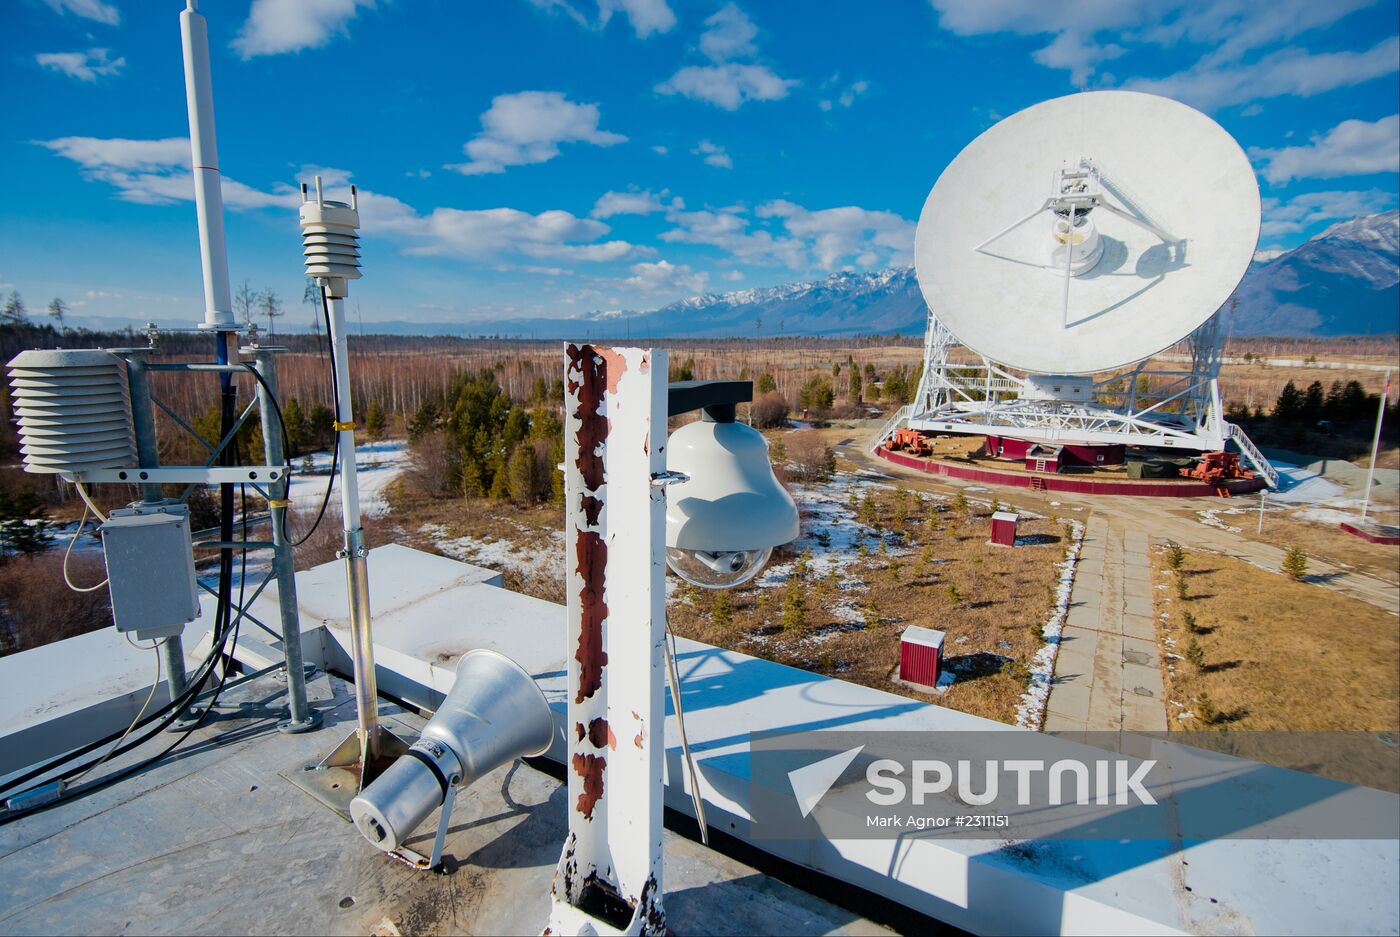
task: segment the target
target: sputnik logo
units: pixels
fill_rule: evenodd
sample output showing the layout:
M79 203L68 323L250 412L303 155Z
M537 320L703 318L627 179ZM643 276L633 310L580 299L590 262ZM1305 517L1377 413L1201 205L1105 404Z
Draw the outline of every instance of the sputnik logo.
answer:
M788 777L801 812L802 817L806 818L865 746L862 745L788 772Z

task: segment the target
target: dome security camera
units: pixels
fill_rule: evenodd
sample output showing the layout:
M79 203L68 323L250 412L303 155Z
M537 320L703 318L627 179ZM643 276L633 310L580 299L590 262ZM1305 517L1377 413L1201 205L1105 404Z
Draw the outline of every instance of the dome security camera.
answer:
M668 444L668 470L689 476L688 480L667 486L666 546L668 567L685 581L706 589L732 588L752 579L768 560L773 547L792 541L800 532L797 505L775 477L769 461L767 442L759 432L739 422L716 420L707 412L707 418L682 427L671 434Z

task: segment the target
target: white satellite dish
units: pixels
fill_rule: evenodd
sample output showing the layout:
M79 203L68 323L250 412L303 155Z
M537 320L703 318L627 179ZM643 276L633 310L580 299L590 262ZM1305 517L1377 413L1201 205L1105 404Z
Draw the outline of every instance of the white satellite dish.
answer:
M996 124L969 144L942 173L925 203L916 233L916 269L922 292L933 314L961 342L987 358L1013 368L1043 374L1088 374L1143 361L1192 333L1226 302L1246 271L1256 249L1260 225L1260 195L1253 169L1237 142L1211 118L1172 99L1135 92L1107 91L1076 94L1036 104Z

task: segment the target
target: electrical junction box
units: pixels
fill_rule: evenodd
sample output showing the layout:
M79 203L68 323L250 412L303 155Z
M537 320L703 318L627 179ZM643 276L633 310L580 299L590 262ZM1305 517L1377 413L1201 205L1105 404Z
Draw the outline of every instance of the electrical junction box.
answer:
M100 528L107 570L113 618L118 632L132 632L139 640L157 639L181 633L200 614L189 517L185 506L176 502L117 509Z

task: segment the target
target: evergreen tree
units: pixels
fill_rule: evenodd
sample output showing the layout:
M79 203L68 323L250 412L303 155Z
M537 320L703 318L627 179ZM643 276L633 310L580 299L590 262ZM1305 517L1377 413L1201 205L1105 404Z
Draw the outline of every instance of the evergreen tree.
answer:
M45 551L52 538L48 523L43 512L43 502L33 492L23 491L12 493L0 487L0 548L7 554L32 555Z
M777 390L776 382L773 376L770 372L765 371L759 376L756 387L757 393L761 395Z
M1293 382L1289 381L1277 399L1271 415L1275 419L1284 423L1295 423L1302 419L1304 407L1304 397Z
M859 369L853 367L849 369L848 386L848 394L851 404L856 405L862 403L862 378Z
M61 298L55 297L50 303L48 307L48 313L55 321L55 327L61 332L64 328L64 318L67 312L67 307Z
M289 397L283 409L283 422L285 426L284 448L289 458L301 455L308 439L308 430L307 419L300 403L296 397Z
M1304 395L1301 417L1305 421L1311 425L1323 417L1325 406L1325 397L1321 382L1315 380L1308 387Z
M372 439L379 439L383 434L386 427L386 419L378 400L371 402L366 412L365 421L366 434Z

